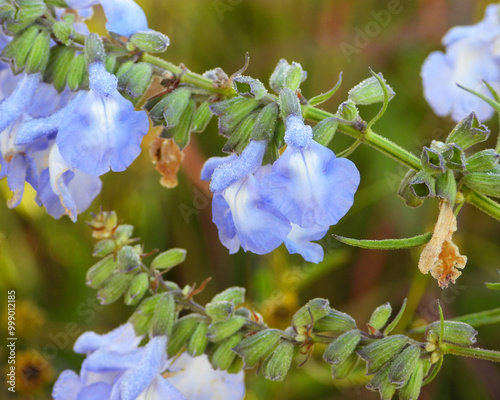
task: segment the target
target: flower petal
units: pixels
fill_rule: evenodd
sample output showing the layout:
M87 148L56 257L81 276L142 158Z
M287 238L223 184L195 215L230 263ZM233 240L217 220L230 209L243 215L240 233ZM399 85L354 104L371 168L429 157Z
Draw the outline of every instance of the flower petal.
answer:
M68 370L64 370L59 376L57 380L54 385L52 392L52 396L54 400L77 400L78 393L79 393L83 386L78 375L74 371Z
M261 192L263 200L276 208L292 222L304 228L310 227L316 224L324 227L336 224L346 213L352 205L354 200L354 194L359 184L360 176L358 170L352 162L346 159L337 159L332 151L312 140L307 148L297 150L290 146L285 151L273 165L272 172L262 179Z
M215 170L217 168L222 165L230 163L237 159L237 154L232 154L226 157L212 157L207 160L204 164L200 174L200 179L206 181L210 181Z
M76 341L73 348L76 353L85 354L89 354L101 348L119 353L125 353L138 346L143 336L136 336L134 328L131 323L126 323L113 330L106 334L97 334L94 332L86 332L79 337Z
M120 35L128 37L138 31L143 31L148 30L148 25L146 15L139 5L132 0L102 0L100 1L107 19L106 27L108 31L116 33Z
M111 391L111 387L109 384L102 382L96 382L83 388L78 395L77 400L99 400L108 399L110 395Z
M323 238L328 231L329 227L325 227L317 225L314 225L308 228L302 228L298 225L292 223L292 229L285 240L285 245L290 254L300 254L306 261L316 263L316 264L323 260L324 256L324 251L322 246L315 243L311 243L312 240L318 240Z
M38 72L37 74L25 74L17 85L12 94L0 103L0 132L1 132L16 119L20 116L30 103L40 81L41 76Z

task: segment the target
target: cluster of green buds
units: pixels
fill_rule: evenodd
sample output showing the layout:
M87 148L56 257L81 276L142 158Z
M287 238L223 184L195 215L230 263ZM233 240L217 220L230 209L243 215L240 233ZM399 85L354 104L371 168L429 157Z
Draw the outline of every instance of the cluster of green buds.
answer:
M466 151L474 145L486 141L491 131L479 122L473 112L454 128L447 138L445 142L433 141L430 147L424 147L421 156L422 170L418 172L410 171L403 180L398 193L403 197L408 205L415 207L421 205L424 199L430 197L436 197L447 200L451 204L463 201L463 196L459 193L463 185L482 194L495 197L500 197L500 169L499 164L500 156L495 149L485 149L467 156Z
M38 73L43 74L43 81L51 84L61 93L67 85L73 91L89 88L87 65L97 59L105 63L106 70L118 78L118 87L124 96L136 104L150 86L154 71L150 64L139 61L143 52L156 53L165 51L170 43L168 37L156 31L136 32L128 38L111 33L109 38L103 40L93 33L87 37L77 32L74 27L76 15L72 13L64 13L59 19L56 13L56 7L66 7L65 1L56 0L21 0L14 2L3 0L0 3L0 21L6 34L14 36L1 53L1 58L6 61L11 61L16 74L24 70L27 74Z
M268 327L260 314L245 305L245 288L231 287L216 295L204 306L197 303L193 298L204 289L208 279L198 288L194 285L181 288L175 282L164 280L164 273L184 261L187 252L181 249L172 249L156 255L147 268L142 260L153 253L144 254L142 245L132 238L133 226L120 224L115 213L100 211L89 223L97 242L94 249L94 255L103 258L88 270L86 284L97 289L97 295L102 304L109 304L123 295L125 304L137 307L129 320L134 326L137 334L168 335L167 353L170 358L186 352L195 357L206 354L214 368L232 373L256 367L265 378L276 381L284 380L295 359L301 366L311 356L315 345L325 347L322 358L331 366L332 378L339 380L348 378L353 374L363 374L362 360L366 361L367 388L379 392L382 399L390 399L397 392L402 400L417 399L422 386L433 379L440 367L445 353L471 355L477 349L472 347L477 333L471 326L463 322L441 320L427 326L424 342L419 342L403 334L390 335L400 321L405 309L405 304L391 321L392 308L389 303L379 306L371 315L366 331L359 329L352 317L331 307L327 299L315 298L297 310L291 319L291 326L283 330Z

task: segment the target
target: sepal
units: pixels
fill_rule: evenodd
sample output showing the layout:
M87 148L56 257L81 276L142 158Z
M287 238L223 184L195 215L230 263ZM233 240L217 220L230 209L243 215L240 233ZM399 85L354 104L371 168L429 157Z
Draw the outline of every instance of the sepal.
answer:
M141 50L152 53L158 53L165 52L169 46L170 42L169 38L165 35L156 31L150 30L148 31L139 31L134 33L130 36L129 41L131 43Z

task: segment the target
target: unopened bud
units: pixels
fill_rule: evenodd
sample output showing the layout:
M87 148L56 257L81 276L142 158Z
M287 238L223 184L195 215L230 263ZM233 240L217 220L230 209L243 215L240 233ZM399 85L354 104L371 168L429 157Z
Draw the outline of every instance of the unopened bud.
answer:
M266 378L275 381L282 381L286 376L290 368L294 354L294 345L289 341L285 340L281 340L279 344L272 354L265 362L263 366L263 373Z
M187 251L184 249L177 248L173 248L161 253L154 258L151 264L151 268L157 270L168 270L184 262L186 257Z
M220 301L213 301L207 304L205 308L207 313L212 319L214 321L222 321L227 319L233 313L234 309L234 303L226 300Z
M317 142L325 146L329 144L333 137L336 131L338 126L338 122L336 118L332 117L323 120L314 126L313 131L313 139Z
M165 35L161 33L156 31L151 30L149 31L139 31L134 33L130 36L129 41L142 51L153 53L160 53L166 51L170 43L169 38Z
M104 257L114 252L115 248L115 243L114 241L110 239L105 239L107 240L102 240L98 242L94 245L93 254L94 257Z
M418 400L421 388L423 381L424 374L423 367L423 361L418 359L416 367L413 370L409 378L402 387L399 391L399 395L401 400Z
M334 309L330 309L328 314L319 319L314 322L314 330L318 332L333 332L338 333L345 332L352 329L356 328L356 323L354 319L347 314Z
M395 335L393 336L386 337L377 340L369 344L357 352L360 357L367 361L367 373L368 375L376 373L380 368L395 356L401 352L401 351L407 343L407 337L403 335Z
M244 317L238 316L234 316L224 321L220 321L210 324L208 329L207 336L210 341L216 343L229 337L233 335L240 330L247 321Z
M384 100L384 91L378 79L373 76L367 79L366 79L357 85L349 91L348 95L348 99L359 105L368 105L385 101ZM389 101L393 98L395 94L394 90L388 85L386 85L389 96Z
M462 180L463 184L464 183L470 188L479 192L486 195L494 197L500 197L500 165L498 165L493 168L489 170L480 172L473 172L466 174Z
M193 116L193 119L191 125L191 132L203 132L206 128L208 124L211 120L213 115L209 108L210 104L208 101L203 101L197 108Z
M292 319L292 326L297 327L302 327L311 325L315 323L315 321L319 320L327 315L330 311L329 301L325 299L316 298L316 299L310 300L307 304L300 308L294 315Z
M500 156L495 150L491 149L487 149L474 154L466 160L466 168L467 172L482 172L493 169L496 165L497 166L500 160Z
M246 289L242 287L231 287L216 295L212 300L212 302L218 302L225 301L232 302L236 306L243 304L245 300L245 295Z
M455 344L468 346L474 344L476 340L477 331L470 325L462 322L454 321L444 321L444 328L443 341ZM438 343L441 332L441 321L436 321L429 325L426 331L426 340L432 343Z
M121 273L117 273L113 275L102 284L97 292L97 297L102 305L107 305L112 303L119 299L126 291L131 283L132 277L128 274Z
M323 359L328 363L333 365L342 363L346 361L356 348L361 338L361 334L359 330L355 329L347 332L343 334L336 339L331 342L327 347L323 355Z
M87 77L88 77L86 63L84 54L80 54L73 58L70 65L67 77L67 83L71 90L75 91L83 87Z
M172 332L168 339L167 350L167 354L169 358L171 358L177 355L190 338L196 329L200 320L201 315L195 314L191 314L177 320L173 326Z
M194 357L199 356L203 354L209 342L207 336L208 328L208 324L204 322L199 322L196 327L187 344L187 350L190 355Z
M118 263L120 264L120 270L124 272L130 272L136 269L140 266L141 262L139 255L133 247L129 246L124 246L118 251L117 256Z
M260 102L256 99L239 96L233 98L212 104L209 108L213 114L219 116L219 133L224 136L229 138L238 125L244 120L244 118L257 108Z
M155 308L153 316L151 321L150 332L152 336L159 336L166 335L170 337L175 320L177 316L175 309L175 301L172 294L168 293L162 293L159 297Z
M259 360L268 356L277 346L280 340L281 334L279 330L273 329L266 329L246 338L237 346L233 350L239 355L244 358L245 368L250 368L256 365Z
M113 255L109 255L101 260L95 264L87 271L86 278L86 284L93 288L97 288L113 274L117 269L117 262L114 260Z
M227 370L232 364L237 356L237 355L232 349L240 343L243 339L243 335L237 334L230 337L223 341L218 345L211 358L212 365L215 369L222 370Z
M471 113L458 124L449 135L445 143L455 143L464 150L466 150L473 145L485 141L488 137L491 131L486 126L481 124L477 119L475 113Z
M420 355L420 347L417 345L411 345L405 349L398 355L395 358L391 363L389 374L389 380L394 384L400 387L407 381L413 372L418 366Z
M146 292L149 288L149 274L145 273L140 273L135 276L132 280L130 286L125 294L124 301L126 305L134 305L138 303L142 299Z
M370 318L368 325L379 331L385 326L392 312L392 308L389 303L385 303L375 309Z

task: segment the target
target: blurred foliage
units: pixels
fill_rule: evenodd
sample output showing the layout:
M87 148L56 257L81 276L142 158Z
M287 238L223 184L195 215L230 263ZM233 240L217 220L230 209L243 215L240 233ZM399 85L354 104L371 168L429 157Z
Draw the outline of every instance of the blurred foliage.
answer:
M180 247L189 250L185 264L171 273L180 285L202 282L208 275L214 278L199 298L201 304L229 285L245 286L252 304L279 327L287 324L297 307L314 297L328 297L332 306L355 317L357 321L367 321L374 307L389 300L396 309L407 295L409 299L404 324L425 323L439 319L435 299L440 299L447 317L498 307L499 293L485 289L484 281L497 282L496 270L500 256L500 224L467 205L460 211L456 241L469 261L457 284L441 291L434 280L417 272L419 250L391 252L348 248L327 237L321 242L328 257L318 266L307 264L298 256L290 256L283 246L266 257L241 252L231 257L219 241L211 217L210 194L198 175L205 158L221 154L222 140L214 122L187 148L177 189L164 189L146 151L154 133L144 140L143 153L126 172L106 174L102 191L90 211L97 211L99 206L116 210L119 216L136 227L135 235L141 237L147 250ZM191 71L200 72L219 66L229 74L243 66L245 51L250 53L250 66L246 73L265 82L281 57L300 62L309 75L302 89L306 99L332 88L340 71L344 71L344 81L336 96L321 106L333 112L352 86L369 76L368 66L382 72L396 94L383 118L373 129L416 153L432 139L444 138L454 125L451 120L437 118L423 99L419 73L422 62L431 51L441 49L440 38L453 25L477 22L489 0L315 0L187 0L179 1L137 0L149 17L150 27L168 34L172 43L164 57L177 64L184 63ZM71 351L75 338L86 329L105 333L125 321L133 310L119 303L103 308L96 303L94 290L84 286L85 272L93 264L91 232L84 222L88 217L88 211L74 225L66 218L57 222L34 204L32 191L27 192L21 206L12 212L0 201L0 290L17 289L17 301L27 300L40 309L26 306L26 312L45 314L32 316L36 332L19 341L19 350L35 349L49 362L51 370L78 369L82 359ZM363 176L352 210L329 232L356 238L408 237L432 230L439 209L432 199L418 209L408 209L395 193L405 171L399 164L363 145L351 157ZM299 370L293 369L284 383L269 382L251 372L247 374L247 399L376 399L379 395L363 389L363 371L350 382L333 381L328 367L312 358ZM446 363L435 381L423 389L421 399L500 399L500 367L487 362L458 359ZM353 44L358 34L376 26L376 15L396 1L401 12L392 15L359 51L346 58L342 51L343 44ZM478 345L499 350L498 327L479 327ZM353 139L337 134L331 146L336 153L348 147ZM102 33L103 17L98 10L90 28ZM0 184L3 201L10 196L4 179ZM378 110L366 106L361 113L367 119ZM50 384L45 391L28 398L49 398ZM488 125L496 133L497 123L489 120Z

